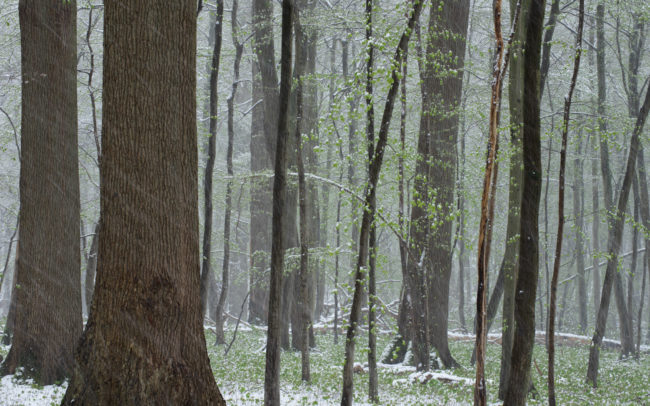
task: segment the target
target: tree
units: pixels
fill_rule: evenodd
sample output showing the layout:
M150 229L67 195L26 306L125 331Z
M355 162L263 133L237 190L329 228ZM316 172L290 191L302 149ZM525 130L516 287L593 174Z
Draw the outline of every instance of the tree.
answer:
M275 161L273 192L273 201L271 267L268 312L268 319L264 392L264 402L266 406L280 405L280 357L281 313L283 298L284 243L285 225L285 204L287 192L286 178L287 174L287 144L289 133L288 113L292 79L291 74L292 46L293 0L282 0L282 37L281 60L281 75L280 90L278 98L278 108Z
M425 245L427 262L426 275L429 338L431 346L435 347L445 367L455 367L459 365L449 351L447 338L449 303L449 286L453 259L451 246L455 204L456 168L457 164L456 149L459 120L458 110L462 94L464 62L469 13L470 0L438 1L433 2L430 12L426 45L426 55L422 63L422 110L420 120L419 137L430 137L426 154L420 157L427 163L427 188L424 194L418 194L419 198L431 207L439 207L434 215L440 219L428 232ZM427 214L432 215L430 209Z
M196 110L196 1L182 1L172 6L152 1L143 1L128 4L109 2L105 3L104 32L105 38L100 205L101 233L99 241L97 282L89 320L79 344L73 376L63 401L64 405L163 404L225 404L211 373L202 324L200 293Z
M231 240L230 236L232 208L232 189L234 172L233 167L234 139L234 104L239 82L240 65L244 47L238 37L239 29L237 20L238 6L238 1L234 0L232 4L231 13L231 34L235 50L235 58L233 70L234 76L230 95L227 101L228 109L227 128L228 126L228 143L226 157L226 161L227 173L229 177L226 188L224 226L224 251L222 267L222 286L215 313L215 318L216 344L225 344L223 327L224 323L224 309L229 287L230 253Z
M530 6L530 0L521 0L519 21L515 31L509 57L510 68L508 90L510 121L510 143L512 151L509 162L509 186L508 215L506 233L506 245L503 263L503 279L502 338L499 387L498 398L503 400L507 389L514 336L515 326L514 312L517 275L518 271L517 264L520 237L519 232L523 174L522 140L523 126L523 91L524 81L523 70L524 56L523 52L526 36L528 13ZM518 0L510 0L510 17L514 19L514 13Z
M365 192L362 221L359 233L359 241L357 261L355 272L354 292L350 314L350 320L346 335L345 356L343 371L343 387L341 405L348 406L352 404L353 394L353 368L356 328L359 321L361 307L364 276L364 269L367 263L369 250L369 236L371 225L374 220L372 208L376 198L376 191L387 141L390 122L400 82L398 77L403 59L408 50L408 43L416 22L419 18L423 5L423 1L413 0L413 9L409 17L406 29L401 36L392 62L390 87L387 95L376 144L373 152L373 157L370 161L368 175L368 181Z
M626 165L626 169L617 203L616 210L610 223L611 228L608 237L608 250L609 254L606 271L602 289L600 305L598 311L596 327L591 343L586 382L593 386L597 386L600 347L606 327L612 288L615 284L614 280L618 271L618 258L624 225L624 216L635 170L640 143L640 135L643 129L650 107L650 91L648 91L644 102L638 114L630 143L630 150ZM621 316L621 323L625 323ZM626 345L622 341L622 346Z
M539 249L538 220L542 173L540 143L540 99L539 78L540 56L545 0L531 0L528 11L526 41L524 49L523 80L524 85L523 98L523 136L522 141L524 166L523 170L522 199L520 214L519 269L516 283L514 316L515 322L515 330L508 383L504 403L510 405L524 405L529 388L530 370L535 330L535 302L537 286Z
M579 71L581 56L582 37L584 22L584 0L580 0L579 5L579 20L576 38L574 64L573 72L570 84L569 92L565 98L563 117L563 125L560 163L559 182L558 213L559 216L555 255L551 285L551 291L547 340L548 344L548 387L549 405L555 406L556 402L555 389L555 346L554 342L557 289L562 251L563 232L564 222L564 211L565 179L568 131L572 98L575 89Z
M212 217L213 217L212 194L213 176L216 153L217 121L218 94L217 89L222 41L223 21L223 0L218 0L214 28L215 33L211 65L210 64L209 98L209 126L208 153L204 176L204 223L202 253L201 276L201 288L200 293L202 313L206 317L208 313L208 300L209 290L215 283L210 263L211 257Z
M272 18L273 14L272 2L267 0L252 0L252 8L253 48L257 58L253 63L253 107L251 127L251 169L253 173L269 171L273 168L278 111L274 100L278 100L278 91ZM266 323L268 311L268 275L271 247L271 222L272 214L268 204L271 200L272 182L265 175L254 179L251 185L250 255L251 259L250 282L249 321Z
M71 374L74 361L74 346L82 330L80 270L80 199L77 150L76 1L56 2L33 0L21 0L19 5L22 69L22 129L20 161L20 211L19 215L20 241L17 248L13 295L15 299L12 346L1 368L3 374L12 374L20 367L39 384L46 385L62 380Z

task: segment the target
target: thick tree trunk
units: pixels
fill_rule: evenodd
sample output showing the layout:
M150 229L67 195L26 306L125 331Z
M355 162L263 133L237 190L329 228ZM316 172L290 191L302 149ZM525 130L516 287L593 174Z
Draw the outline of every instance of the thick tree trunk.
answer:
M540 100L539 79L540 51L542 36L545 0L531 0L527 19L522 21L527 24L523 69L523 136L522 140L523 152L523 164L522 200L520 214L519 269L516 284L514 319L516 320L510 369L505 399L505 405L524 405L529 388L531 363L535 329L535 293L537 289L539 248L538 221L542 173L540 143Z
M39 384L48 385L70 376L74 362L74 348L82 329L80 269L80 199L77 148L76 1L54 2L35 0L21 0L19 6L21 45L22 105L20 189L20 242L17 247L13 294L15 302L12 346L1 368L2 374L12 374L20 367Z
M183 1L173 7L154 1L139 1L128 6L112 2L105 3L104 30L106 47L104 62L104 99L100 202L101 234L99 242L97 284L89 320L79 345L74 373L63 401L63 405L170 404L224 404L210 369L201 315L198 204L196 109L196 1Z
M420 137L431 137L426 156L420 157L429 164L427 171L427 193L421 196L430 201L430 191L435 193L435 205L441 207L441 212L435 213L442 220L429 231L426 249L426 255L429 265L426 269L428 324L430 344L435 347L445 367L454 367L458 364L449 352L447 335L448 325L449 285L453 258L451 250L452 224L452 214L455 210L456 148L459 121L458 110L462 94L463 74L438 76L435 66L439 63L443 71L454 70L459 72L463 69L466 45L465 37L467 33L470 1L466 0L436 1L431 8L426 45L426 55L444 55L442 60L423 60L422 105L422 114L420 122Z

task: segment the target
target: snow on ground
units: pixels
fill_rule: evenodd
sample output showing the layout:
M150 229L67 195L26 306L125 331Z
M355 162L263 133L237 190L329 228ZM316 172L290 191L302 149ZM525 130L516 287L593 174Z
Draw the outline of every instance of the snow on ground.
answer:
M60 385L53 385L41 387L37 385L30 379L23 379L17 378L13 375L7 375L0 380L0 406L40 406L59 405L65 393L67 386L67 381Z

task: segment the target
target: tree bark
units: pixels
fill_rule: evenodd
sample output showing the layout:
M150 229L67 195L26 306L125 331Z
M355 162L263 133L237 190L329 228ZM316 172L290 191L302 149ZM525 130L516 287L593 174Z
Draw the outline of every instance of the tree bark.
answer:
M85 283L85 287L86 307L89 317L95 286L95 282L97 266L98 246L99 236L101 225L101 219L99 219L95 226L92 240L86 266Z
M524 22L528 21L528 10L530 6L530 0L510 0L510 15L513 20L517 1L521 1L519 19L521 23L517 25L510 54L509 95L510 125L510 140L512 152L510 156L509 169L509 189L508 216L506 230L506 245L504 257L504 285L502 319L502 341L498 398L504 400L509 378L510 364L515 327L514 311L517 276L518 271L517 266L519 243L520 210L522 198L523 167L522 146L523 120L524 56L523 52L527 26Z
M562 250L563 234L564 222L566 157L567 146L571 105L573 95L578 77L581 57L582 36L584 23L584 0L579 0L579 21L577 31L575 49L574 66L568 94L565 98L563 117L563 124L562 141L560 155L559 189L558 206L558 225L556 241L556 247L551 285L548 331L547 337L548 343L548 386L549 406L556 406L555 385L555 323L557 295L557 290ZM584 315L586 317L586 311Z
M211 269L211 248L213 209L212 194L213 176L216 153L217 121L218 105L218 96L217 87L218 81L223 32L223 0L217 0L217 7L215 19L215 38L210 69L209 112L209 126L208 153L204 176L204 221L202 251L201 278L200 294L202 313L205 318L208 314L208 296L210 292L210 288L216 284L214 275Z
M273 28L273 15L272 2L267 0L252 0L252 23L254 44L253 48L256 58L253 75L253 100L254 106L251 127L251 170L255 173L272 171L274 160L278 113L277 109L278 91ZM251 257L250 280L249 321L263 324L267 322L268 307L269 271L271 244L272 213L268 203L272 200L272 190L273 180L263 176L251 183L251 216L250 247Z
M201 313L198 202L196 111L196 1L177 2L173 8L155 1L141 1L127 4L109 2L105 4L104 27L105 42L103 94L102 147L100 202L101 234L99 242L97 284L89 320L79 344L73 376L63 401L63 405L168 404L225 404L215 383L207 354Z
M523 100L523 136L522 140L523 152L523 170L522 199L520 215L519 268L516 285L514 317L515 325L511 364L504 403L510 405L524 405L529 388L531 363L535 329L535 293L537 288L539 248L538 221L542 173L540 146L540 103L539 72L545 0L531 0L526 21L527 27L523 68L524 83Z
M238 8L238 0L233 0L231 11L231 34L233 43L235 50L235 57L233 71L234 76L230 95L227 100L228 116L227 115L228 141L226 156L226 161L227 173L229 177L226 187L225 209L224 220L224 252L222 266L222 286L215 312L215 320L216 344L225 344L224 329L224 311L229 288L230 277L229 273L230 267L230 262L232 199L232 191L234 171L233 166L234 140L234 102L236 97L239 82L240 64L243 53L243 44L239 42L238 35L239 29L237 20ZM223 7L220 0L219 7Z
M422 69L422 114L420 120L419 137L431 137L426 155L419 157L427 163L426 172L426 193L420 195L428 204L432 203L442 208L436 215L440 220L427 231L426 250L426 273L428 326L430 343L437 351L446 368L459 366L449 351L447 334L448 326L449 287L453 257L451 247L453 215L455 209L456 153L459 119L458 110L462 94L463 76L461 72L464 64L469 13L469 0L455 0L453 1L435 1L431 8L426 44L426 56ZM447 72L451 70L459 72L455 75L437 73L438 69ZM436 54L443 55L441 60L433 60ZM439 69L434 67L440 63Z
M299 341L298 345L301 353L301 379L306 382L310 382L309 337L309 329L311 324L311 313L309 303L309 253L310 231L308 213L308 200L305 176L304 154L302 138L303 118L305 107L303 100L304 90L305 69L307 60L307 39L300 20L300 10L295 10L294 20L296 61L295 62L296 69L295 73L296 83L296 120L294 133L297 153L299 224L300 262L297 285L297 301L298 325L293 328L298 330Z
M584 240L584 188L583 179L584 173L583 169L584 163L584 158L582 150L581 131L577 143L577 152L574 161L573 209L575 220L575 232L576 250L575 248L578 285L578 295L577 299L578 303L580 329L582 335L586 334L588 324L587 305L587 289L585 279Z
M369 209L372 221L369 232L368 273L368 340L369 400L373 403L379 403L378 386L377 363L376 322L376 308L377 304L376 289L376 263L377 249L376 226L374 221L376 208L376 197L372 198ZM369 169L374 156L375 142L375 128L374 123L375 117L373 87L374 52L373 39L373 0L365 0L365 22L367 47L366 74L366 90L365 94L366 104L366 138L368 155Z
M76 1L54 2L34 0L21 0L19 6L22 89L22 130L20 154L20 242L17 247L13 294L15 299L12 346L0 369L2 374L12 374L20 367L39 384L47 386L70 376L74 361L74 348L82 329L82 314L80 274L80 200L77 144Z
M280 349L281 321L280 314L283 299L282 284L284 264L285 205L287 188L286 182L287 162L287 143L289 136L288 117L292 78L291 68L292 50L293 0L282 0L282 23L281 74L280 91L276 103L270 103L278 106L275 161L275 171L273 190L273 201L271 269L268 311L268 320L264 393L264 405L269 406L280 405Z

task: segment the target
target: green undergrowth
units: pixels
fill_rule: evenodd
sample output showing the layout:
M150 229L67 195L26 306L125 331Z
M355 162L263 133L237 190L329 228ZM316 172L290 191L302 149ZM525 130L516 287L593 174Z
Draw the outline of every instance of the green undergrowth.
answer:
M642 353L640 361L631 360L619 361L617 352L601 351L599 386L595 391L584 383L589 349L585 347L557 347L556 352L556 393L558 404L566 405L613 404L650 404L650 355ZM208 332L206 336L211 363L218 385L229 404L259 404L263 397L266 334L264 330L241 331L227 357L223 356L224 346L214 346L214 333ZM300 352L286 351L282 352L281 383L282 403L296 405L326 405L339 403L342 383L343 337L339 337L339 343L335 345L331 334L317 335L317 348L311 351L311 383L301 382ZM414 381L411 376L414 372L405 368L381 366L378 373L380 404L391 405L464 405L473 403L473 385L461 382L446 383L433 379L424 384ZM533 382L539 395L536 399L529 395L528 404L548 404L546 379L547 367L547 357L545 348L536 345L532 370ZM486 372L490 404L499 404L497 397L500 353L501 347L496 344L490 344L487 349ZM474 381L475 371L469 363L473 342L450 342L451 352L463 367L453 370L439 371ZM355 404L367 404L368 372L355 374ZM363 364L367 363L366 339L361 336L356 347L355 361ZM378 351L380 355L392 338L388 333L378 336ZM229 330L225 335L228 342L233 335Z

